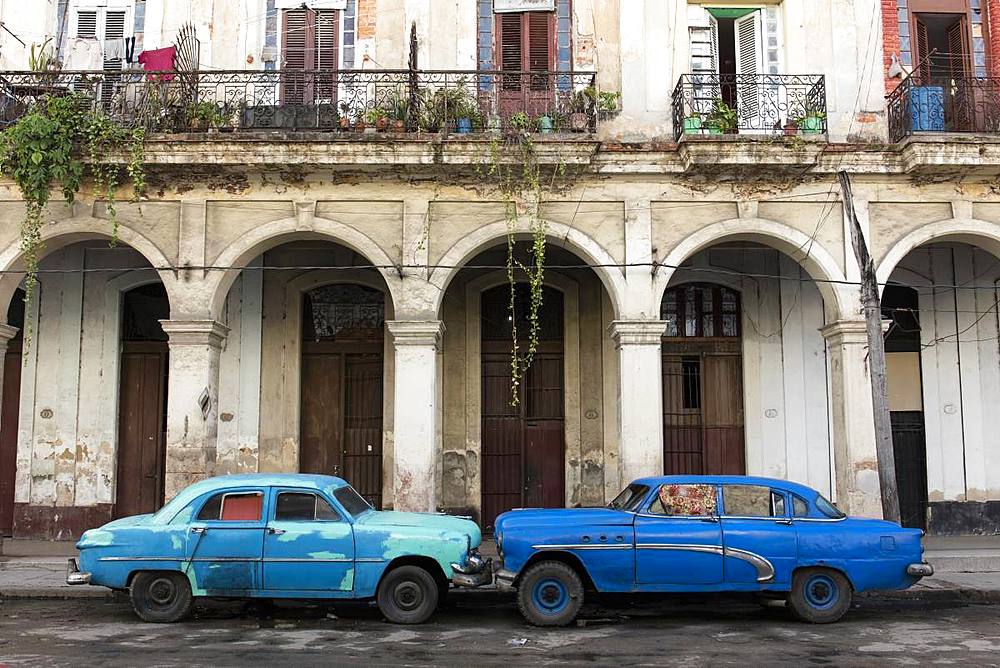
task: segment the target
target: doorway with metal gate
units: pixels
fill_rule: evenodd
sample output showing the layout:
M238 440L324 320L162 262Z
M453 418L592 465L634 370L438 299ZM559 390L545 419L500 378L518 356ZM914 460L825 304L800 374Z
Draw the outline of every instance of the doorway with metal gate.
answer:
M355 284L333 284L315 288L303 294L302 315L301 400L299 470L304 473L318 473L342 477L349 482L376 508L382 508L383 379L385 296L380 290Z
M507 284L484 291L481 297L481 375L482 495L481 526L488 529L500 513L516 507L563 507L565 503L565 455L563 294L554 288L544 287L539 317L538 350L516 389L512 392L511 353L512 326L516 325L523 338L529 329L530 292L527 284L517 284L514 293L514 314L510 312L511 288Z
M740 294L722 285L698 283L683 285L666 290L661 307L661 317L668 324L662 343L664 474L745 474L746 468L743 396Z
M6 354L3 359L2 402L0 406L0 537L12 535L14 511L17 440L20 398L24 317L24 292L18 288L8 309L7 324L18 329L17 334L7 342Z

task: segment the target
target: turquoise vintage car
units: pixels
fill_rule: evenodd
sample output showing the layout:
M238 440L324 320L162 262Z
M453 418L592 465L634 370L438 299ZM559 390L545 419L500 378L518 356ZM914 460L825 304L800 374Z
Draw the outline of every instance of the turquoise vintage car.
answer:
M433 612L454 575L462 575L463 584L480 583L491 576L477 552L482 536L475 522L438 514L375 511L347 482L331 476L288 474L284 475L237 475L217 477L188 486L155 514L123 518L85 532L78 543L79 561L71 558L66 582L128 590L136 614L147 622L174 622L186 617L196 597L232 597L316 599L375 599L388 621L407 624L424 622Z

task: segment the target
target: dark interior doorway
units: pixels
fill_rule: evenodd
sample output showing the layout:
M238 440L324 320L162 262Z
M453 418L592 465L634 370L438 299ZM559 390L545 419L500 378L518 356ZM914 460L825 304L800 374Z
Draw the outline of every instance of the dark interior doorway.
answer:
M0 536L12 536L15 492L17 441L22 360L22 348L24 320L24 291L17 289L8 308L7 323L11 326L18 328L18 333L9 341L3 363L2 403L0 403Z
M710 284L686 284L666 291L661 307L661 316L668 324L662 343L664 466L664 474L746 474L742 370L741 309L739 293L723 286Z
M162 506L164 499L168 362L169 357L168 338L158 321L169 318L169 302L164 286L159 282L128 290L122 298L118 439L115 517L122 517L153 512Z
M732 108L737 108L737 89L736 85L737 65L735 29L735 18L717 18L718 42L718 63L721 86L721 96L723 101Z
M340 476L348 481L376 508L382 508L383 389L385 297L381 290L353 284L335 284L316 288L303 295L300 440L300 472Z
M510 285L504 285L485 291L481 298L481 360L482 508L481 525L489 531L498 515L507 510L519 507L563 507L565 503L565 468L563 295L560 291L544 286L539 319L540 328L538 350L518 389L519 404L512 405L511 376L511 354L512 324L516 322L523 354L529 328L530 292L527 284L517 284L514 294L514 318L510 313Z
M923 68L922 73L934 78L965 77L969 69L969 59L970 49L966 16L962 14L942 13L920 13L915 15L914 27L917 57L917 65Z
M882 298L882 317L892 321L885 339L886 354L889 365L890 413L896 474L902 526L925 529L928 503L926 441L924 416L921 403L912 401L903 406L893 405L895 393L892 386L903 383L917 382L920 395L919 380L911 381L914 376L919 379L921 342L918 292L910 287L890 285L885 288Z

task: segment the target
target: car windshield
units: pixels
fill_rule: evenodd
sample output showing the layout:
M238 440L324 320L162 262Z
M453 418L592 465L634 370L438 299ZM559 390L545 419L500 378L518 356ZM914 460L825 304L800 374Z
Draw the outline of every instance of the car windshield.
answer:
M341 505L352 517L356 517L367 511L373 509L366 500L352 487L348 485L337 489L333 493L335 498Z
M615 499L610 502L608 507L612 509L628 511L635 511L639 504L645 497L650 487L645 485L635 484L631 484L618 495Z
M826 516L833 519L840 519L847 516L822 495L817 495L815 502L817 509Z

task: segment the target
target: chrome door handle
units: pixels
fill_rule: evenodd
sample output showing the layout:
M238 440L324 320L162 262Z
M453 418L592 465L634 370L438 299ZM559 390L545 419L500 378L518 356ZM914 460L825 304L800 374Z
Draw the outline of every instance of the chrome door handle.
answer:
M699 519L703 522L712 523L718 523L719 519L718 518L713 516L708 516L710 517L703 517Z
M207 529L204 527L191 527L190 530L191 533L199 534L203 534L207 532Z
M269 527L267 531L268 534L274 535L278 535L285 534L286 530Z
M785 518L775 520L776 525L777 524L786 525L792 525L793 523L791 519Z

